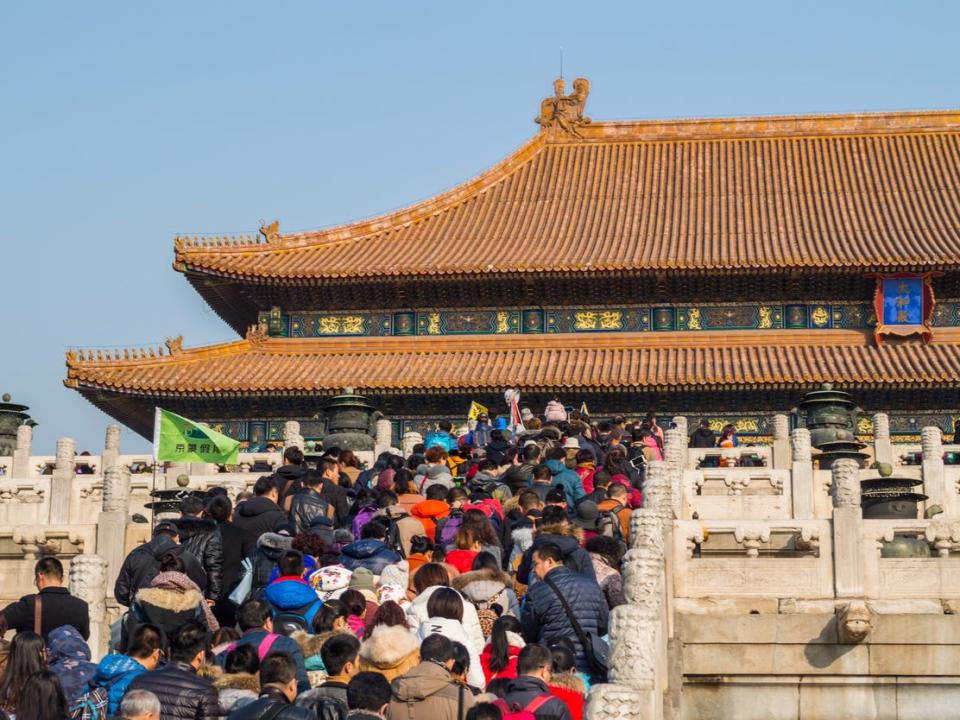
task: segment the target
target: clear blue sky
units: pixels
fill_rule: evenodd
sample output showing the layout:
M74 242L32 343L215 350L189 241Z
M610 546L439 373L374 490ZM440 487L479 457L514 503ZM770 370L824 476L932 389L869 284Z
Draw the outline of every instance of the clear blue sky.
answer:
M319 227L375 214L436 193L494 164L537 130L532 121L559 68L559 47L564 47L566 76L586 75L593 83L587 113L596 119L714 116L957 107L960 103L956 32L960 24L960 2L565 3L282 2L51 3L5 2L0 10L0 128L3 331L0 342L0 388L30 406L39 423L34 452L52 453L57 436L75 436L81 449L99 450L108 418L62 384L66 347L156 343L182 333L187 347L235 337L171 267L173 235L178 232L254 232L260 219L280 218L283 231ZM140 452L148 442L125 430L124 448Z

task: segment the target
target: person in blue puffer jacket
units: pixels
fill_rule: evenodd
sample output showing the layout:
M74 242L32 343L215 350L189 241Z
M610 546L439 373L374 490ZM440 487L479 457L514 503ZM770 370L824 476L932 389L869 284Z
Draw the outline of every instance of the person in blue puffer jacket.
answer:
M449 453L457 449L457 439L451 434L452 424L448 421L442 420L437 423L437 429L427 434L424 443L425 450L435 446L442 447L445 451Z
M373 519L364 526L361 539L344 547L341 553L341 565L352 571L361 566L367 569L373 574L379 577L384 567L398 562L402 559L400 554L385 545L386 527L378 517Z
M548 467L553 478L551 486L562 488L565 495L568 509L572 510L580 499L586 495L581 478L576 472L567 468L565 463L566 453L564 447L559 446L548 449L547 458L544 464Z
M280 575L265 588L264 598L277 613L274 620L276 632L288 635L297 630L307 630L311 628L313 618L321 607L322 603L312 586L303 578L305 566L303 554L296 550L288 550L282 555L278 563ZM302 626L292 622L288 625L283 622L283 613L299 616L303 619Z
M137 677L156 668L159 660L163 642L160 629L154 625L146 623L137 626L128 642L127 654L109 654L100 661L90 683L91 687L104 687L108 693L108 715L114 716L118 714L121 701L130 683Z

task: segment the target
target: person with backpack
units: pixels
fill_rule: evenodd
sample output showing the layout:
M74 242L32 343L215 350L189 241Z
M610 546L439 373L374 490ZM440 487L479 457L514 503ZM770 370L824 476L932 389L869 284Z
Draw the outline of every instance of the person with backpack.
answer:
M418 629L429 617L428 602L433 593L442 588L450 587L450 576L444 566L438 563L431 562L422 566L413 577L413 584L416 597L406 610L408 624L411 629ZM484 645L484 637L480 624L477 611L472 603L466 602L464 606L462 622L470 641L470 645L478 654Z
M263 598L274 608L273 626L275 630L284 635L289 636L297 631L306 631L311 628L313 619L322 604L312 587L303 577L304 571L304 556L298 550L289 550L282 555L278 563L279 576L266 587Z
M216 657L217 664L223 667L228 653L237 646L250 644L257 648L258 657L262 660L272 651L287 653L293 658L296 666L297 687L300 692L308 690L310 685L305 666L303 655L297 642L273 631L273 612L269 603L259 599L249 599L242 604L237 613L238 624L242 634L239 640L226 646Z
M518 676L510 683L506 697L495 702L507 718L509 714L529 713L537 720L572 720L571 712L564 702L550 692L548 684L551 680L552 668L552 652L542 644L533 643L525 646L520 652L517 663Z
M260 694L258 699L235 710L228 715L229 720L317 720L316 716L308 709L294 704L297 694L297 670L295 661L289 654L281 652L271 652L260 664Z
M452 640L439 634L430 634L422 641L420 649L421 662L404 675L394 680L391 686L392 695L387 715L392 720L463 720L475 703L473 693L461 684L455 683L450 674L454 664L454 653Z
M465 443L473 450L477 450L485 448L491 442L493 428L492 428L488 414L480 414L477 418L477 423L473 429L466 437Z
M90 685L107 689L108 697L107 715L113 716L118 713L121 701L130 683L141 674L156 669L160 659L163 641L160 629L155 625L144 623L139 625L127 640L126 654L114 653L106 656L99 662Z
M321 655L328 674L327 680L317 687L300 694L296 700L298 706L311 710L319 720L334 720L345 718L349 709L348 700L349 681L359 672L359 656L360 642L356 637L341 633L332 636L321 646Z
M194 495L189 495L180 502L181 517L175 521L179 531L179 542L184 548L200 561L206 575L205 597L215 603L221 595L223 574L223 538L215 520L204 516L204 500Z
M598 523L599 529L598 534L612 536L629 546L629 526L632 510L629 504L629 489L621 483L611 483L607 486L607 497L596 504L602 518L606 516L612 516L616 521L609 526L610 532L605 532L602 521Z
M411 515L420 521L423 527L425 535L432 541L442 545L441 538L437 536L438 522L450 514L451 507L446 501L450 489L438 484L431 487L424 493L425 499L411 508ZM464 503L467 495L464 491ZM455 529L451 538L455 536Z
M308 468L304 461L304 453L299 447L292 446L285 449L283 455L283 465L273 473L278 491L277 503L286 513L290 510L292 498L303 490L303 481Z
M171 552L161 558L160 571L151 581L149 586L138 591L124 624L124 641L128 638L138 624L144 622L156 625L166 637L170 637L174 631L188 621L197 621L212 632L220 627L198 586L185 574L182 560Z
M183 561L186 573L200 588L205 588L207 581L206 575L199 560L183 546L179 544L179 530L176 524L168 520L158 522L153 531L153 537L150 541L135 548L126 556L115 581L114 596L119 604L128 607L132 604L134 597L138 590L149 586L151 581L160 571L159 567L161 558L170 553L179 556ZM5 616L8 612L9 608L3 611ZM50 559L45 557L42 562ZM32 611L30 617L32 622Z

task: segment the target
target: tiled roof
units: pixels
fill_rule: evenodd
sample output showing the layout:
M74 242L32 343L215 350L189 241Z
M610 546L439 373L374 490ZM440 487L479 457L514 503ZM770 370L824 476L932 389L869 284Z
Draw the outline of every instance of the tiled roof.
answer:
M956 266L960 255L960 111L597 123L580 128L580 137L546 129L497 166L462 185L416 205L373 219L323 230L283 235L271 233L269 241L177 238L175 267L187 272L258 281L293 282L395 276L453 276L486 273L600 271L768 269L833 266L875 270Z
M367 393L486 391L512 386L538 391L572 388L588 391L644 389L722 389L800 386L828 382L859 387L900 386L928 387L960 384L960 329L941 329L929 346L916 343L875 346L865 332L843 330L650 333L591 335L490 336L480 339L453 337L266 339L254 335L233 343L187 350L174 345L173 354L155 358L145 354L135 359L100 360L69 353L67 386L152 396L211 396L322 393L353 387Z

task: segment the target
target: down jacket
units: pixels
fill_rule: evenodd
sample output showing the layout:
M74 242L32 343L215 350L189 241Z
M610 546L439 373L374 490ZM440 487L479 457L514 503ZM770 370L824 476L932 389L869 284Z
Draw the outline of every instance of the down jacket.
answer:
M590 667L577 634L557 594L544 580L533 584L528 590L521 618L522 631L527 642L538 642L546 644L555 639L568 638L574 643L576 650L576 663L579 671L590 674ZM605 597L595 579L585 577L565 567L556 567L547 576L567 601L585 634L601 637L607 634L609 620L609 608Z
M586 495L581 478L575 471L568 469L562 461L554 459L546 461L545 465L548 467L553 478L552 483L553 487L560 487L564 491L568 507L572 508L576 506L577 502Z
M160 701L161 707L160 720L216 720L219 716L218 693L212 682L207 678L198 676L192 665L179 661L173 661L158 669L141 675L130 683L128 690L146 690L154 693Z
M165 535L161 534L130 552L125 559L117 577L114 590L114 596L121 605L130 606L137 591L148 586L159 571L160 560L167 552L177 556L183 561L186 573L203 591L207 586L206 574L199 560L184 547Z
M352 571L360 567L366 568L373 574L378 576L386 566L398 562L402 559L399 554L386 546L382 540L371 538L367 538L350 544L342 549L341 562L343 566Z
M252 576L251 597L259 597L260 593L270 582L278 561L284 552L292 548L293 537L274 533L266 533L257 540L257 548L252 557Z
M392 720L459 720L458 715L459 697L462 697L462 718L476 704L471 691L453 682L445 668L430 662L422 662L406 674L394 680L391 685L392 696L387 715Z
M287 515L278 505L267 497L256 496L239 504L234 515L233 524L253 538L260 538L263 534L274 532L278 526L287 522Z
M176 521L179 531L180 544L199 560L207 577L207 584L205 590L205 597L215 600L221 598L223 573L223 539L216 522L206 518L182 517Z

